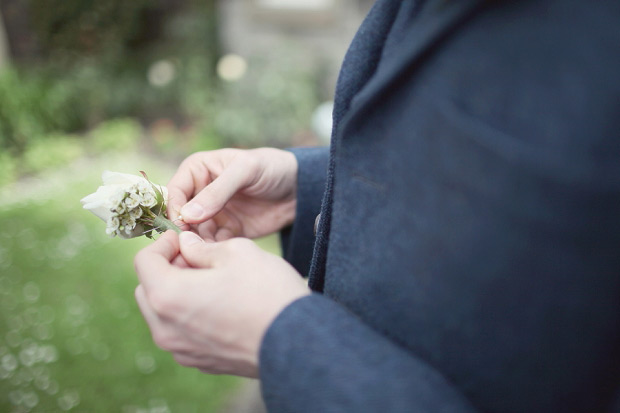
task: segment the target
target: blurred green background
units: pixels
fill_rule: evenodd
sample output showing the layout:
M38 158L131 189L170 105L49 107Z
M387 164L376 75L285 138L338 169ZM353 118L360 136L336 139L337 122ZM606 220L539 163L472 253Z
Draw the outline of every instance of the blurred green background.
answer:
M137 283L132 264L134 253L150 241L146 239L123 240L107 238L104 224L82 209L78 200L97 189L103 169L136 174L143 169L154 182L166 184L180 161L191 152L226 147L287 146L320 142L310 126L314 109L330 97L335 77L332 66L321 59L309 59L308 49L290 41L291 29L280 34L278 47L266 47L267 52L241 56L228 51L222 38L221 2L210 0L105 0L1 0L0 5L0 412L49 412L64 411L146 413L221 411L242 381L230 377L210 376L176 365L171 356L155 347L132 295ZM328 10L311 16L326 32L325 17L336 11ZM278 253L276 237L258 241L262 247ZM262 12L257 5L246 7L251 12ZM306 34L317 28L305 27ZM341 31L331 33L341 39ZM326 37L325 44L336 44Z

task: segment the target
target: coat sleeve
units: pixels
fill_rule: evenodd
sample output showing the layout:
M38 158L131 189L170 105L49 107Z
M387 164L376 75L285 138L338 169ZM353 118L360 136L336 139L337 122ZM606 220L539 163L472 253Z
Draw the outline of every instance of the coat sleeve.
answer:
M314 148L296 148L289 150L296 156L298 163L298 187L296 211L296 217L293 225L285 229L281 233L283 256L302 276L307 276L312 258L314 239L314 223L316 217L320 212L327 171L329 152L329 147L318 147Z
M260 374L263 397L269 412L434 412L471 412L475 411L466 399L446 379L430 366L390 340L367 326L342 306L326 297L316 293L294 302L282 311L268 330L263 341L260 353Z

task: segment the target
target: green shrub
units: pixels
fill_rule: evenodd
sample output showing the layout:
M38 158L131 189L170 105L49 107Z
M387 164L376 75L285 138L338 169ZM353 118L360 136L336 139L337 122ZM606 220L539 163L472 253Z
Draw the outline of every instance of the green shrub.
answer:
M58 131L75 129L79 123L76 119L76 101L75 97L63 82L55 82L47 77L18 71L12 68L0 70L0 147L13 150L19 153L24 150L29 140L35 137Z
M8 153L0 152L0 186L8 184L13 182L17 175L17 163L14 157L13 157Z
M23 167L26 172L40 172L46 169L58 167L65 165L83 155L84 151L82 143L78 138L60 135L50 135L40 139L31 141L27 147L23 155Z
M90 132L90 137L94 150L98 152L113 151L131 151L135 150L143 132L140 124L136 120L127 118L121 119L113 119L100 123L95 129Z

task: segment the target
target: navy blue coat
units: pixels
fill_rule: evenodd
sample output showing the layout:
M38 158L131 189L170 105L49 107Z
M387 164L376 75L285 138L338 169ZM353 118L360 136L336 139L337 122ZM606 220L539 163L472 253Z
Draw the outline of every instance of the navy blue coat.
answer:
M421 6L411 1L378 0L358 32L344 61L336 93L335 124L330 157L326 149L295 150L300 166L297 218L286 234L285 257L308 278L314 293L289 305L268 329L259 354L262 391L268 409L274 412L571 412L620 411L620 1L535 0L515 1L428 0ZM315 216L322 213L316 238L312 232Z

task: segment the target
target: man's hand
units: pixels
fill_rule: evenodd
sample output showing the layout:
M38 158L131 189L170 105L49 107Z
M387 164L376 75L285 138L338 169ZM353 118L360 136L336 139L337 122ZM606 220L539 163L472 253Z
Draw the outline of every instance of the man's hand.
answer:
M192 232L176 233L168 231L155 242L138 253L135 259L135 265L140 284L136 289L136 299L143 315L150 328L155 342L159 347L172 353L176 361L185 366L195 367L206 373L236 375L250 377L258 377L258 353L263 336L273 320L291 302L311 292L299 274L281 258L263 251L250 240L237 238L221 242L205 242Z
M205 238L220 241L235 237L255 238L275 232L292 223L295 217L297 176L297 162L295 156L290 152L269 148L261 148L250 150L228 149L196 153L188 157L180 166L168 185L169 197L169 218L175 221L181 213L184 224L190 224L182 228L193 231Z

